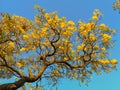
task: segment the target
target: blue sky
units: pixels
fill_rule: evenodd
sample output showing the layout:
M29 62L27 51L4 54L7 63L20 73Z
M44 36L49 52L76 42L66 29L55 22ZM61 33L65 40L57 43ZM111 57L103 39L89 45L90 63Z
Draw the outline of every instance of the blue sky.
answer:
M7 12L11 14L11 15L15 14L18 15L23 16L32 20L34 19L35 12L34 9L34 5L37 4L46 9L47 12L57 11L60 17L64 16L68 19L66 20L72 20L76 22L79 20L88 21L92 15L94 9L98 9L102 12L104 16L102 20L100 21L113 28L117 29L117 33L115 37L113 38L116 40L114 46L114 48L110 50L112 55L111 58L116 58L119 62L120 57L120 53L119 55L120 49L120 30L120 14L116 11L113 10L112 5L115 0L50 0L52 1L48 0L0 0L0 12ZM117 70L113 71L109 74L102 73L104 74L97 76L96 74L91 80L87 88L84 84L81 84L81 82L79 86L79 84L77 81L73 80L69 80L63 79L58 85L58 90L120 90L120 84L119 86L120 80L120 65L118 65Z

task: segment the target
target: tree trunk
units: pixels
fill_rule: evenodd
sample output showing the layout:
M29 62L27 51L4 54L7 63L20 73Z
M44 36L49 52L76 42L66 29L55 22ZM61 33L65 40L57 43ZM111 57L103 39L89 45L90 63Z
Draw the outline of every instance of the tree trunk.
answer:
M24 85L26 81L25 79L21 79L13 83L9 83L0 85L0 90L16 90Z

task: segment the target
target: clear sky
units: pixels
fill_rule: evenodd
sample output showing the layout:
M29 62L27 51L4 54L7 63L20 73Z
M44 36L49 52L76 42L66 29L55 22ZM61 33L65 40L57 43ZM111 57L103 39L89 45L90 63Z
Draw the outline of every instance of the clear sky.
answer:
M68 19L66 20L72 20L76 22L79 20L88 21L92 15L92 12L95 10L93 9L98 9L102 12L104 16L102 20L100 21L113 28L117 29L117 33L115 37L114 36L115 41L114 48L110 50L112 55L111 58L116 58L119 62L120 56L120 17L120 13L119 15L118 11L114 11L112 7L113 2L115 2L115 0L0 0L0 12L7 12L11 14L11 15L15 14L18 15L23 16L32 20L34 19L35 12L34 9L34 5L37 4L46 9L47 12L57 11L60 17L63 16L64 16ZM94 76L91 80L88 86L88 87L83 84L79 83L78 82L74 80L70 80L64 79L56 86L58 86L58 90L120 90L120 65L118 65L117 70L113 71L112 72L108 74L104 73L103 74L98 76L94 74L93 76Z

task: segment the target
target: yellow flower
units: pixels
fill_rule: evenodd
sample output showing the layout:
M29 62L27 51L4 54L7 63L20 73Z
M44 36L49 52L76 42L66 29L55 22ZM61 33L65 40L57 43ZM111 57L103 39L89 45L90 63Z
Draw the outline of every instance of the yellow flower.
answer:
M106 54L104 52L100 52L100 56L105 57L106 57Z
M83 49L85 45L83 44L82 44L76 48L79 50L83 50Z
M60 25L61 28L63 28L67 25L66 24L65 22L61 22Z
M49 45L50 43L50 41L49 40L45 40L44 43L45 45Z
M106 65L110 63L110 61L108 60L98 60L98 62L104 65Z
M29 37L26 33L26 35L23 35L23 39L29 39Z
M89 36L92 41L95 41L97 39L94 34L90 34L90 36Z
M98 21L98 17L95 15L96 16L92 16L92 20Z
M40 23L40 19L37 17L35 17L35 21L36 23Z
M95 9L93 13L93 15L101 16L103 14L97 9Z
M24 29L20 26L17 26L17 27L20 31L21 33L25 34L26 33Z
M50 14L46 13L45 16L47 19L50 19Z
M111 36L107 34L103 34L103 36L102 40L104 43L109 41L112 37Z
M68 60L65 56L64 59L65 61Z
M17 62L16 65L21 68L22 66L23 65L19 62Z
M47 34L47 32L48 28L46 27L42 27L44 28L40 28L42 29L41 36L46 36Z
M104 64L104 60L98 60L99 63Z
M59 21L59 18L57 14L54 16L54 20L56 21Z
M90 22L91 28L91 30L94 30L95 26L95 23L94 22Z
M37 35L33 32L31 32L31 36L36 39L37 37L38 39L38 35Z
M91 24L89 23L85 25L87 26L84 28L88 31L92 30L91 29Z
M76 24L72 21L68 21L68 25L70 25L74 26Z
M9 46L13 48L14 48L14 43L13 42L9 42Z
M80 29L81 31L85 29L86 24L82 22L79 22Z
M80 28L81 32L83 30L85 30L85 26L80 26Z
M113 64L117 64L118 63L116 59L112 59L114 60L111 60L112 65Z
M107 49L104 47L102 47L101 50L105 51Z
M88 32L86 31L80 31L80 34L83 36L87 36Z
M104 62L105 64L109 64L111 62L109 60L105 60Z
M59 50L60 49L64 50L64 47L63 46L59 46Z
M105 28L107 26L105 24L101 24L99 25L101 28Z
M20 51L21 52L25 51L27 49L25 48L21 48Z
M76 28L72 26L68 26L67 29L67 30L74 31L75 29Z
M99 46L95 45L97 46L94 46L94 49L97 50L99 49Z
M71 32L67 30L68 31L63 32L63 35L66 37L68 37L72 35L72 32Z

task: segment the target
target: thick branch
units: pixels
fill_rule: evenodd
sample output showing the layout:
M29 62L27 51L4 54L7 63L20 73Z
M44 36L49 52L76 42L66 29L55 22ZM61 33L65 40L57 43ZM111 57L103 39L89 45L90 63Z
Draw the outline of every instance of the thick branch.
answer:
M21 77L24 77L20 72L12 67L11 67L7 65L6 67L10 69L12 71L16 73Z
M37 81L40 77L41 79L41 77L43 73L47 67L48 66L43 66L43 67L36 76L30 77L24 77L26 76L23 77L19 80L13 83L9 83L0 85L0 90L15 90L21 87L27 82L29 82L29 83Z
M43 66L36 76L31 77L27 78L27 82L33 82L38 80L42 75L45 70L46 70L47 66L45 66L47 65Z
M0 85L0 90L15 90L23 86L25 83L26 82L25 79L21 79L13 83L9 83Z

